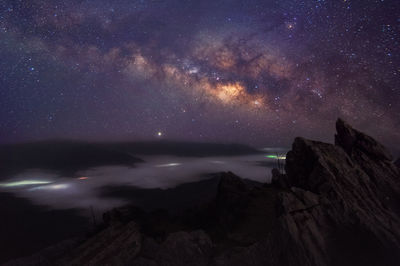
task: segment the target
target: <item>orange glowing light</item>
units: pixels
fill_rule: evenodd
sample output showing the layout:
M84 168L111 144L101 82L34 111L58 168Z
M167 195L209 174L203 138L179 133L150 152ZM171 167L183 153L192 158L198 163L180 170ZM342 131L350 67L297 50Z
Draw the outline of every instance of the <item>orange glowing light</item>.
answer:
M227 103L232 101L233 100L238 98L244 92L244 88L240 83L236 82L237 83L231 83L222 85L218 85L216 89L216 96L223 102Z
M80 177L77 179L82 180L87 180L89 178L87 177Z

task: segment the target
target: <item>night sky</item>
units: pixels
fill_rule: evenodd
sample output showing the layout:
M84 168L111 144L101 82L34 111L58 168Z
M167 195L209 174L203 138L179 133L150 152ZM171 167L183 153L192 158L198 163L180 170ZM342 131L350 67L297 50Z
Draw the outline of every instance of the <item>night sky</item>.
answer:
M400 145L400 0L276 0L224 0L67 0L0 0L0 143L7 143L59 138L108 141L168 139L178 140L245 143L257 146L288 146L296 135L332 142L335 120L340 116L359 129L367 132L392 148Z

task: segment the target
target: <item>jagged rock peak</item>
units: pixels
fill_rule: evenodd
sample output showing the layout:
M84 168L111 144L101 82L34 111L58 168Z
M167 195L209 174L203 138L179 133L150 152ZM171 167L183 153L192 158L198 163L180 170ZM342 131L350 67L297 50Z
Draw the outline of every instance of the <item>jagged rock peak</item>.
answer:
M376 159L383 159L387 160L392 161L393 159L392 155L386 150L386 148L371 137L353 128L347 123L343 120L339 118L336 123L336 127L337 133L335 136L335 144L342 147L349 155L352 155L355 150L359 150L367 155L368 157Z
M300 254L304 254L303 260L313 261L309 265L399 265L400 255L400 187L400 175L398 170L391 161L391 156L384 147L372 138L354 129L340 118L336 123L337 131L335 138L335 145L300 138L296 138L292 146L292 150L288 152L285 167L291 191L282 194L280 218L284 227L280 233L292 239L297 239L293 249L297 249ZM351 254L343 255L347 249L351 249Z

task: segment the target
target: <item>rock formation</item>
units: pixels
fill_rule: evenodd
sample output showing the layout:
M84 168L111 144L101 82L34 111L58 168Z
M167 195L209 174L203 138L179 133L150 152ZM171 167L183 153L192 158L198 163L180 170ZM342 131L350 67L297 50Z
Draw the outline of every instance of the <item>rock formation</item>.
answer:
M190 209L181 215L171 216L162 211L149 213L132 207L120 208L104 215L105 228L82 243L76 248L62 256L49 261L49 265L193 265L308 265L312 266L351 265L400 265L400 171L392 162L392 158L383 146L370 137L354 129L340 119L336 123L337 131L334 145L300 138L296 138L286 160L285 174L274 169L272 184L250 185L232 173L222 173L215 199L206 205ZM21 265L20 261L9 265Z
M309 261L309 265L395 265L399 263L400 240L399 199L400 192L399 187L399 172L391 162L391 157L381 145L371 138L353 129L341 120L337 120L337 132L334 145L297 138L294 143L291 151L287 154L286 167L287 176L291 187L291 192L281 194L281 213L280 218L286 227L283 232L293 239L297 243L295 247L302 256Z

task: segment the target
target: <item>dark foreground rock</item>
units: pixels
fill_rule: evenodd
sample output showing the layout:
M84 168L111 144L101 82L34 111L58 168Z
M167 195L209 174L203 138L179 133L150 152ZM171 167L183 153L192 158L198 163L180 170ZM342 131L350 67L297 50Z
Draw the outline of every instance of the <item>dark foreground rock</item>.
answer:
M392 164L390 156L382 146L371 138L353 129L340 119L337 123L338 133L335 138L336 145L332 145L298 138L294 142L292 150L287 154L286 165L287 176L292 187L290 193L283 193L281 198L282 216L282 225L286 226L282 232L292 239L292 243L298 243L293 247L301 256L299 261L309 261L309 265L397 265L400 261L399 253L400 247L400 224L398 208L400 206L399 173L398 169Z
M56 258L42 255L40 265L115 265L283 265L287 266L294 265L400 265L400 193L399 170L392 162L392 158L385 148L370 137L352 128L343 121L338 119L335 145L298 138L294 141L292 149L287 155L285 170L286 175L274 169L272 184L250 185L231 173L221 174L216 196L210 203L192 208L181 214L172 216L164 211L146 212L134 207L124 207L104 214L105 227L77 247ZM27 265L29 261L34 264L34 258L28 258L9 265Z

